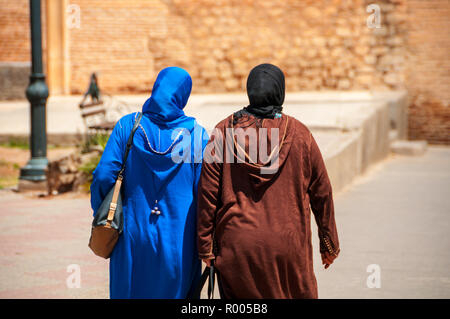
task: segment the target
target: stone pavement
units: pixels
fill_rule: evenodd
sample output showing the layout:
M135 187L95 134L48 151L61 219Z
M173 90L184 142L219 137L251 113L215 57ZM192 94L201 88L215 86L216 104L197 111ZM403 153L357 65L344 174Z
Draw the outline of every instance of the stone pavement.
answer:
M87 245L90 233L91 213L88 196L63 195L55 198L38 198L2 190L0 194L0 243L0 298L108 298L108 261L99 258L92 254ZM69 275L68 267L73 264L80 265L81 274L81 288L68 288L66 281Z
M411 157L395 155L375 166L343 192L338 195L335 201L336 218L340 237L341 255L331 267L326 270L321 267L318 253L315 254L315 267L318 283L320 298L450 298L450 195L450 147L439 147L431 146L423 156ZM373 263L380 266L381 288L368 288L366 282L370 274L366 268ZM316 234L312 244L317 245Z
M336 215L342 250L341 255L329 269L325 270L320 266L316 229L313 224L313 238L315 266L320 298L450 298L450 223L448 190L450 186L450 147L430 147L425 155L418 157L392 156L371 169L348 188L335 196ZM0 298L108 298L108 262L93 255L87 246L90 230L91 214L88 197L69 194L51 198L36 198L3 190L0 195ZM370 273L366 272L369 264L376 264L380 267L381 288L367 288L366 281ZM66 281L71 273L67 272L68 265L80 265L81 288L68 288Z

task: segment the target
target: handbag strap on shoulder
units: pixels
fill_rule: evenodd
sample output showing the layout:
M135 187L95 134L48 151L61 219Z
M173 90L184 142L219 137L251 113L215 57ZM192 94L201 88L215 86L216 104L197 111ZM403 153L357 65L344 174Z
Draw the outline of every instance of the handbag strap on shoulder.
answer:
M133 126L132 130L130 134L127 142L125 151L124 155L121 169L119 172L118 176L123 177L123 173L125 169L125 167L129 152L132 146L133 140L134 135L140 123L143 114L144 113L140 112Z

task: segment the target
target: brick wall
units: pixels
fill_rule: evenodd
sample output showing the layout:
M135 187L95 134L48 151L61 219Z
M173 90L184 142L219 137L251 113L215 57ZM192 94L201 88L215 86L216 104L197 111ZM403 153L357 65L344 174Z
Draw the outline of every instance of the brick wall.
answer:
M0 0L0 62L24 62L30 60L30 42L29 19L29 10L28 1L24 0L18 0L14 1L8 0Z
M406 85L410 93L411 101L409 112L409 134L412 139L426 139L433 143L450 144L450 22L450 2L443 0L430 0L426 1L414 0L408 0L408 24L409 28L407 42L409 63L409 67L406 73Z
M31 61L30 27L29 22L29 0L0 0L0 100L5 100L26 99L25 91L29 81ZM43 35L43 42L42 47L44 64L46 59L46 40L45 36L46 32L45 17L45 0L43 0L41 8L42 29Z
M80 27L70 29L71 89L72 93L81 93L87 89L90 72L98 72L99 84L101 88L112 93L126 93L149 92L155 75L154 57L149 49L149 35L167 27L166 21L170 13L167 6L160 1L97 1L85 0L74 0L69 3L79 5L81 10Z

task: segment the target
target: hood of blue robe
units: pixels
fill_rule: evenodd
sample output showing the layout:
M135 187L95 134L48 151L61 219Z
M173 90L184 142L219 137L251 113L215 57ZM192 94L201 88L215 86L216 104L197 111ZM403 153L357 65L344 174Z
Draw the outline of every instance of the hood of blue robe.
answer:
M195 124L195 119L185 115L183 109L186 105L190 95L192 87L192 80L188 72L181 68L177 67L169 67L162 70L158 75L153 87L151 97L144 103L142 111L151 121L160 126L171 128L182 127L191 131Z
M156 194L152 194L148 200L161 200L153 196L159 197L160 190L168 185L184 164L190 165L202 158L202 149L208 138L205 130L196 122L195 118L186 116L183 110L187 103L192 87L192 81L188 72L178 67L169 67L160 72L153 87L152 95L144 104L142 109L143 115L140 126L136 132L133 143L136 151L147 171L154 176Z

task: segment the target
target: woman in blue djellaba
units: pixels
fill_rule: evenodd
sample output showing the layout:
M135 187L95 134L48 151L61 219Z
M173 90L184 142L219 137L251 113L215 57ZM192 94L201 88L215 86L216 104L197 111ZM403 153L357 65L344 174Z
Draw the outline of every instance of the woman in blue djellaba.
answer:
M177 67L169 67L160 72L154 84L151 97L144 103L142 110L143 115L139 126L134 136L133 143L126 163L122 193L124 224L123 231L110 257L110 298L186 298L196 287L200 278L201 267L196 248L196 223L197 189L201 168L202 155L208 139L206 132L193 117L186 116L183 110L189 98L192 86L191 76L184 70ZM95 215L102 201L115 182L120 169L127 141L138 113L132 113L121 118L115 126L109 139L101 159L93 174L93 182L91 186L91 204Z

